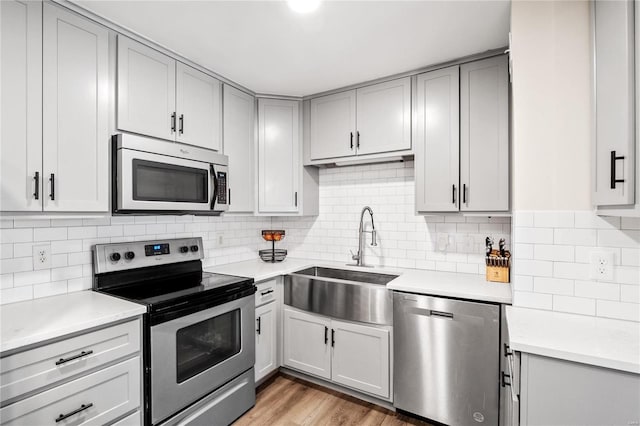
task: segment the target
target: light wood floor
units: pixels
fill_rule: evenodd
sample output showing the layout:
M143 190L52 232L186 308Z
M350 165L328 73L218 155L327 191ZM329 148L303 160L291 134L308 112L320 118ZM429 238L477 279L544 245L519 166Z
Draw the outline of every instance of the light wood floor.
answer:
M349 425L356 425L403 426L407 425L432 426L428 423L397 414L383 408L293 377L280 374L258 388L256 406L235 422L233 426L280 425L290 426Z

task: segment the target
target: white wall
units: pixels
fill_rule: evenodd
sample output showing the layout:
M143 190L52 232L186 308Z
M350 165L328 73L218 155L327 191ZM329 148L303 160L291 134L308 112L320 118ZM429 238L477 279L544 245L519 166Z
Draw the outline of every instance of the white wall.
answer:
M513 71L513 90L512 94L513 128L512 192L514 210L582 210L591 208L590 193L591 145L591 72L589 3L585 1L513 1L511 8Z

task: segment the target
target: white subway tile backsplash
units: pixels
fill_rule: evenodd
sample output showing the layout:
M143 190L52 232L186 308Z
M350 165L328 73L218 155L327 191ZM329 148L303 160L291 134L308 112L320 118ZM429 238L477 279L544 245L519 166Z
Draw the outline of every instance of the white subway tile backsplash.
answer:
M76 239L97 238L97 226L83 226L81 227L68 227L68 239Z
M33 241L37 242L44 241L67 240L67 228L62 228L50 227L48 228L33 228Z
M13 286L16 287L44 283L51 281L51 273L49 269L40 270L25 272L14 273L14 282Z
M7 229L0 229L0 243L6 244L9 243L18 243L29 242L33 241L33 229L29 228L21 229L16 229L11 228Z
M4 274L9 273L24 272L29 271L33 269L32 257L23 257L25 258L20 258L4 259L0 260L0 273Z
M13 287L14 274L4 274L0 275L0 289L11 288Z
M640 218L628 217L624 217L622 218L621 219L621 223L620 227L621 229L630 230L640 230Z
M82 252L83 248L82 240L66 240L62 241L51 241L51 253L54 254L69 253Z
M67 281L59 281L55 282L50 282L50 283L34 285L33 288L33 297L35 298L52 296L67 293L68 289L67 285Z
M14 245L10 243L6 244L0 244L0 259L4 259L13 258L14 256Z
M47 219L14 219L14 228L28 228L47 227L51 227L51 220Z
M0 290L0 304L13 303L31 299L33 298L33 286L26 286L24 287L17 287L4 289Z
M640 321L640 232L637 218L599 217L592 211L558 212L548 211L518 212L514 214L513 288L515 305L587 315L592 315L636 321ZM613 282L600 282L590 279L591 253L604 250L613 254ZM552 275L549 276L547 263L552 265ZM548 241L549 231L553 236L552 241ZM571 217L575 222L571 226Z

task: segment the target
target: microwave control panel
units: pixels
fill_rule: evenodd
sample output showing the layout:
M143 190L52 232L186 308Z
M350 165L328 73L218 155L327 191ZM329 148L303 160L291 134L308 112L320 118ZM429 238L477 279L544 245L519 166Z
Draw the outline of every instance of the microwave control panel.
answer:
M217 200L218 204L227 204L227 172L217 172Z

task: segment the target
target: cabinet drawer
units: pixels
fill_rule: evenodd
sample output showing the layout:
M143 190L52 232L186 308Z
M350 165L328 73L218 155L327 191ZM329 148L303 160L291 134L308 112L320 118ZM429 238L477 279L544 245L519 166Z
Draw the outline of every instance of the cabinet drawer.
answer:
M19 396L123 357L140 351L140 319L124 323L39 347L2 358L0 369L0 378L1 400L5 403Z
M142 424L142 415L140 411L141 410L139 410L112 424L111 426L138 426Z
M260 283L256 285L257 289L255 296L255 307L259 306L269 302L275 300L276 290L276 279Z
M0 416L3 426L26 425L57 425L61 426L70 425L78 426L83 425L104 425L140 406L140 357L133 358L25 399L0 409Z

